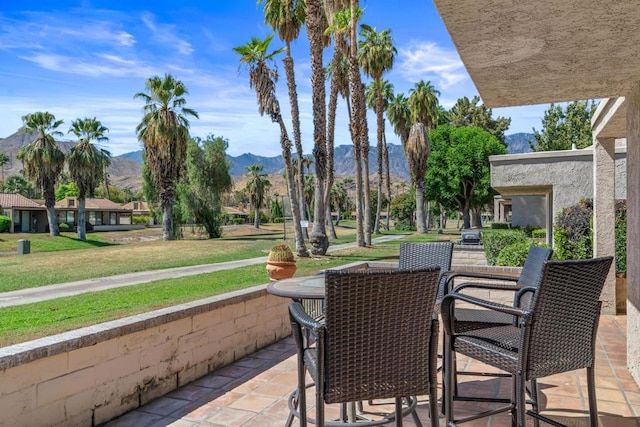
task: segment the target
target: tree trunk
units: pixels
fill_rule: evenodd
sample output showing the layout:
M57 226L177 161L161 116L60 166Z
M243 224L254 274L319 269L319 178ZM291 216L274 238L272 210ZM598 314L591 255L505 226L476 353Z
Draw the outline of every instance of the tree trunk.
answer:
M424 186L424 185L419 182L415 184L416 194L416 222L417 232L423 234L427 232L425 217L426 217L425 212Z
M163 217L162 221L163 227L163 241L169 241L174 240L173 225L172 210L173 206L167 203L162 202L162 207Z
M384 152L384 158L386 173L386 185L388 202L386 211L387 215L385 221L385 227L388 232L390 228L390 207L392 198L391 189L389 163L388 147L386 142L386 138L383 132Z
M278 121L281 131L281 141L282 153L285 164L285 168L292 211L294 230L294 235L296 250L296 255L299 257L309 257L309 253L306 248L301 225L300 205L298 201L297 193L295 189L294 174L291 158L291 142L288 137L285 125L280 114L278 116Z
M324 204L327 160L326 119L325 83L323 61L323 39L322 6L320 0L306 0L306 20L307 32L310 43L312 76L311 77L314 133L314 147L313 152L315 160L315 173L316 179L313 228L310 236L311 252L315 255L324 255L328 249L329 241L325 227L325 218L326 212Z
M254 207L254 227L257 229L259 229L260 223L260 211L258 206L256 204Z
M49 225L49 232L51 236L59 236L60 234L57 218L55 211L55 198L53 188L49 191L44 191L48 197L45 196L45 204L47 212L47 216Z
M86 199L84 195L80 194L77 199L78 201L78 208L77 231L77 235L78 239L82 240L86 240L86 222L85 218L86 208Z
M379 234L380 228L380 220L382 199L383 177L382 173L383 171L383 160L384 150L383 146L384 130L384 119L383 115L384 111L384 107L382 93L380 85L380 80L378 80L376 99L377 132L377 164L378 168L377 172L378 176L377 191L377 200L376 215L374 221L374 227L373 234Z
M462 229L468 229L471 227L470 220L470 204L468 200L465 200L462 206L463 224Z
M361 103L360 112L361 117L360 134L360 140L362 149L363 169L364 193L364 227L365 243L367 246L371 246L372 223L371 200L370 178L369 167L369 150L368 129L366 117L365 84L360 83L360 90L359 99Z
M338 69L341 57L340 51L336 48L332 59L332 65L334 72L332 73L331 80L329 101L327 129L327 163L326 170L327 176L325 190L324 201L327 208L330 232L330 237L337 240L337 236L331 214L331 192L334 182L334 149L335 127L335 120L337 107L339 76Z

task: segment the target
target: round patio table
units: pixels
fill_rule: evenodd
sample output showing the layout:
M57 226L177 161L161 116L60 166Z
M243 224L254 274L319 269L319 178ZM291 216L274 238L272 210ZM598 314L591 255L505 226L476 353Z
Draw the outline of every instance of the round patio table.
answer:
M325 299L325 278L323 274L319 274L312 276L304 276L289 278L271 282L267 286L267 292L274 295L290 298L296 301L303 299Z

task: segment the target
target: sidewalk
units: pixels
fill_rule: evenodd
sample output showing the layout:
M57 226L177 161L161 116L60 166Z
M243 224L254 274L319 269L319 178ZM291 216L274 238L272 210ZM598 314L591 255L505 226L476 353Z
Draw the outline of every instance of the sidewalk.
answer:
M15 291L0 293L0 307L7 307L33 303L46 300L121 287L165 279L189 276L237 268L252 265L266 263L267 257L260 257L242 260L173 268L124 274L99 278L95 278L60 284L43 286ZM406 235L388 235L372 239L372 245L402 238ZM328 253L356 246L356 242L329 246Z

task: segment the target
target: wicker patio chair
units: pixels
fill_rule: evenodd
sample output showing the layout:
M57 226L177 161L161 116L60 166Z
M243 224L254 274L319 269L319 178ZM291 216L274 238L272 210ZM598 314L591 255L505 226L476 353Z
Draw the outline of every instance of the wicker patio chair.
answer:
M557 425L562 425L539 414L536 379L586 367L589 404L590 426L598 426L594 374L595 342L601 305L599 297L612 262L612 256L588 260L546 261L538 288L526 287L518 292L518 296L532 295L531 302L527 308L505 306L458 293L451 293L443 298L442 309L443 325L446 333L445 376L446 419L449 426L510 410L517 426L525 426L525 414L533 416L535 421L542 420ZM450 368L457 352L507 372L513 377L513 400L509 405L459 420L454 420L454 373ZM486 309L508 314L517 318L517 323L461 332L457 332L456 321L457 302L470 303ZM532 410L526 411L525 383L532 381Z
M400 243L399 270L420 269L434 267L439 267L441 274L438 285L438 291L434 311L438 312L440 308L440 303L446 291L445 287L451 267L453 247L453 243L449 242L417 243L407 242Z
M400 427L404 416L411 414L416 425L422 425L415 411L417 403L415 396L428 394L432 426L438 426L436 370L438 323L431 310L423 309L434 305L440 271L438 267L424 270L350 271L329 271L325 273L326 298L324 322L318 321L307 314L300 303L294 301L289 307L293 333L298 351L298 387L289 399L289 407L292 414L300 419L300 426L305 427L308 421L318 426L342 426L346 420L326 422L324 415L324 404L355 402L376 399L395 399L396 411L383 419L372 422L358 422L359 426L383 425L393 421ZM308 386L304 378L308 370L315 385L316 405L316 420L307 419L305 390ZM315 346L305 339L304 330L311 330L315 338ZM407 407L403 408L402 403L407 401Z

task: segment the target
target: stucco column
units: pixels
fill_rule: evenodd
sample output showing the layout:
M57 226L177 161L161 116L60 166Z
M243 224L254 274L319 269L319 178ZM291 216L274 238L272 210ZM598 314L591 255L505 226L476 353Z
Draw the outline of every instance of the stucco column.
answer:
M593 224L593 249L594 257L609 256L615 256L615 139L611 138L603 139L594 138L593 163L593 187L594 201ZM615 266L612 266L607 277L601 296L602 306L602 312L606 314L616 314Z
M637 81L626 98L627 110L627 237L627 360L628 367L636 382L640 384L640 81Z

